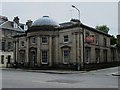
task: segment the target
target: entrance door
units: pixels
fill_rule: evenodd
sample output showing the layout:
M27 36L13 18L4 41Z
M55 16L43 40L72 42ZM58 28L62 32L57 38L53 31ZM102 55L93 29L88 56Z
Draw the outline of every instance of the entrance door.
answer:
M20 62L20 67L24 67L25 61L25 51L20 51L20 59L19 64Z
M20 63L25 61L25 51L21 51L20 54Z
M88 47L86 47L85 50L85 58L86 62L84 63L89 64L90 63L91 55L91 49Z
M36 55L35 51L32 51L31 53L31 57L30 66L33 67L35 66L36 59Z
M11 56L9 54L8 56L8 64L10 64L11 60Z
M70 51L68 50L63 50L63 62L64 64L68 64L70 59Z

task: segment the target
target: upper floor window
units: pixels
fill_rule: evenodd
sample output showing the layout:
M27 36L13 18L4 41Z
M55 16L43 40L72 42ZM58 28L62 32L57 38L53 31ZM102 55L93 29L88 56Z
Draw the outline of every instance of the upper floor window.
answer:
M64 37L64 41L66 44L69 40L68 35L65 35Z
M103 45L106 46L107 46L107 41L105 37L103 40Z
M8 42L8 50L12 49L11 48L11 42Z
M25 46L23 40L21 43L21 46Z
M99 45L99 36L97 34L96 37L95 41L96 45Z
M90 35L90 33L88 32L84 33L87 35L85 35L86 37Z
M34 36L32 39L32 43L36 43L36 38Z
M5 50L5 42L2 42L2 50Z
M43 44L47 44L48 42L48 37L47 36L43 36L42 38L42 42Z

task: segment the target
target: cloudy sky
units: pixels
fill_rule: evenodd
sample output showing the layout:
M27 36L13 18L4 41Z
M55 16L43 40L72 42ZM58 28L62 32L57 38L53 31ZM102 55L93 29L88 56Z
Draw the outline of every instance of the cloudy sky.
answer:
M14 15L15 16L18 16L20 18L20 22L23 23L25 23L28 19L32 19L30 20L34 21L39 18L40 18L45 15L47 15L54 19L55 20L60 23L70 21L71 18L78 18L78 14L77 10L71 7L71 5L75 5L80 11L80 16L81 22L89 26L94 27L97 25L107 25L110 29L109 34L116 35L118 34L118 3L116 2L2 2L2 15L6 16L10 19L8 20L13 20Z

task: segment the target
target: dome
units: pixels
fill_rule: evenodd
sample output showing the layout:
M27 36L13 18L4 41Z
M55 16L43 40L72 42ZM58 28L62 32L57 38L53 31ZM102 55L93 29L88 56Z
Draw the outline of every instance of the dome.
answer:
M55 27L59 26L59 24L53 20L48 16L43 16L43 17L38 19L35 21L34 22L32 25L33 26L45 26L43 25L47 26L45 25L49 26L53 26Z

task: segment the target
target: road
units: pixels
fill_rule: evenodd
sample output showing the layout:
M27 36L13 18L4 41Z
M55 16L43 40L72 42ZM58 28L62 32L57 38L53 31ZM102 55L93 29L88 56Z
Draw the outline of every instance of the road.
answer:
M16 71L6 70L2 70L2 88L118 88L118 76L112 76L112 72L113 73L118 71L118 67L113 67L115 68L111 68L98 70L82 73L66 74L60 74L44 73L28 72L23 71L19 71L15 70Z

